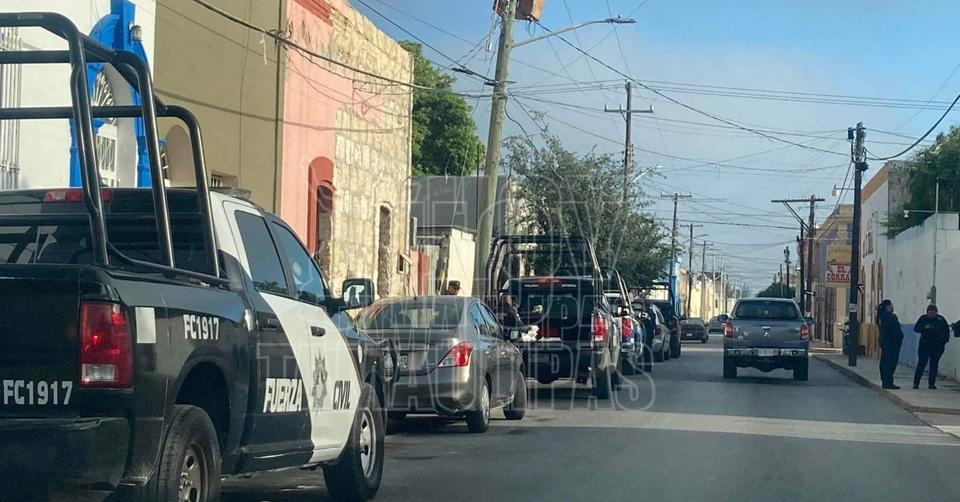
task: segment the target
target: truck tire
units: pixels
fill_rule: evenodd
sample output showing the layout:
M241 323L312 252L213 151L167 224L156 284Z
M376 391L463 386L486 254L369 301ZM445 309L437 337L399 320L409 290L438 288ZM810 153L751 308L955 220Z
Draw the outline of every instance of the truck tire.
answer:
M490 417L490 394L489 387L485 379L477 394L478 398L478 409L466 412L465 414L468 431L471 433L483 433L487 431L489 427Z
M737 366L735 362L732 358L728 357L723 357L723 378L728 379L737 378Z
M220 501L221 459L217 433L209 416L199 407L187 405L175 405L161 447L160 456L156 471L144 491L144 500L154 502L164 502L175 500Z
M383 415L372 384L365 383L362 388L358 410L346 445L337 462L323 467L324 479L329 494L335 500L367 500L375 496L380 486L383 472L384 433Z
M670 350L671 353L670 356L672 359L676 359L681 356L682 346L679 335L677 335L675 342L673 337L671 337Z
M668 361L671 359L672 353L671 342L668 342L667 344L663 346L663 350L662 361Z
M703 338L701 339L701 343L705 344L708 343L709 339L709 334L704 334Z
M609 368L599 372L594 369L593 384L593 391L595 396L599 399L609 399L612 391L612 385L610 372Z
M805 358L799 365L793 369L793 379L797 381L808 381L809 360Z
M653 366L654 357L655 357L652 353L652 347L648 346L644 348L642 356L643 365L642 370L644 372L652 372Z
M513 399L503 410L504 415L507 420L522 420L525 414L527 396L526 379L522 372L518 371L516 375L516 387Z
M653 360L656 362L663 362L664 360L664 351L661 346L661 350L653 354Z

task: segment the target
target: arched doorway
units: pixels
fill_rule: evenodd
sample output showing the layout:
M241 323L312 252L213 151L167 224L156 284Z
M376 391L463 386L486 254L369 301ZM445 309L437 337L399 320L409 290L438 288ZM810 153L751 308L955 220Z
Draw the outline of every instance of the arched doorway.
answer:
M171 127L164 138L162 146L162 151L165 163L165 178L169 186L178 187L191 187L196 186L196 181L190 137L184 127L178 124Z
M333 217L335 198L335 187L333 183L333 162L325 157L317 157L309 164L307 245L324 274L329 278L331 271L332 254L331 245L333 230Z
M389 296L392 271L392 267L391 224L391 211L387 206L381 205L379 211L378 246L377 275L377 291L381 297Z

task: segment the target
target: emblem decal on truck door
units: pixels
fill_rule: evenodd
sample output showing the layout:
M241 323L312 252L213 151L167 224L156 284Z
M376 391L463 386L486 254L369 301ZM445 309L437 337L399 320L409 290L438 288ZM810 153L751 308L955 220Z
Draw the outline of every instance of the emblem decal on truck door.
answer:
M328 375L325 359L322 352L318 352L315 361L313 376L313 384L311 394L313 398L313 409L321 409L325 398L327 394L327 386L326 386Z

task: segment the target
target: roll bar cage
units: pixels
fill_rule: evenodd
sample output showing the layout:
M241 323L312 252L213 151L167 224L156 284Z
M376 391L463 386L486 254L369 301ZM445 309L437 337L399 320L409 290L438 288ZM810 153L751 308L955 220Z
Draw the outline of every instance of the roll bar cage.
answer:
M0 120L51 119L67 119L73 121L81 170L81 188L89 219L92 237L94 265L111 266L111 256L121 262L167 275L179 275L222 286L229 282L221 276L213 226L201 131L197 118L188 109L175 105L165 105L155 94L148 65L132 52L111 49L87 37L65 16L54 13L31 12L27 13L0 13L0 27L41 28L67 42L67 50L25 50L0 52L0 64L69 64L71 68L70 78L71 106L0 108ZM125 255L110 243L106 226L94 135L93 118L139 118L143 120L150 171L153 204L158 237L160 263L137 260ZM161 163L157 124L157 117L180 119L188 128L193 153L197 200L210 274L178 268L174 259L169 208ZM88 63L110 64L140 95L140 105L91 106L85 68Z
M579 249L586 253L587 263L583 264L586 271L602 290L603 276L592 243L588 238L582 235L559 235L555 234L541 235L528 235L503 235L494 239L486 265L484 279L486 283L482 289L483 299L490 305L496 305L498 293L503 284L501 280L501 272L506 265L506 261L509 256L515 253L514 249L516 245L531 244L561 245L565 252L571 252L575 249Z

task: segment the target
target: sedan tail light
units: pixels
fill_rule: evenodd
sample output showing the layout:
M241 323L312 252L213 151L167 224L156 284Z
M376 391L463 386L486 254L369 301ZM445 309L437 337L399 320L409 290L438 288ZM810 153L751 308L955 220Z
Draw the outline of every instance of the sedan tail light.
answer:
M803 340L809 340L810 334L810 327L807 323L803 323L800 328L800 338Z
M471 356L473 349L472 345L468 342L460 342L449 350L437 365L437 368L452 367L464 367L469 365Z
M733 338L734 332L733 324L731 321L727 321L724 325L724 336L728 338Z
M622 317L622 329L624 338L629 338L632 334L632 319L629 317Z
M80 386L91 388L124 388L132 386L133 376L133 347L130 330L124 311L119 304L107 302L91 301L82 303L80 309L80 338L81 350L80 357L81 371Z

